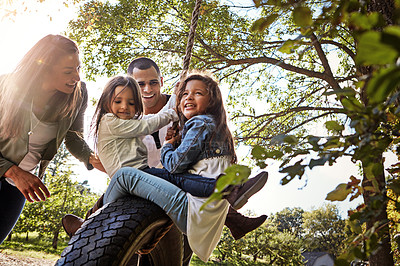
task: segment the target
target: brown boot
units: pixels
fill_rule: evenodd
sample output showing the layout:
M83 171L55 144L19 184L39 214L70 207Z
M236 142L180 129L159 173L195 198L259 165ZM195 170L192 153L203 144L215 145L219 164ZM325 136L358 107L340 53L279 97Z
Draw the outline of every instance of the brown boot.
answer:
M62 224L65 231L70 238L75 234L75 233L81 226L84 222L85 221L81 218L72 214L66 214L62 219Z
M104 193L97 201L94 206L90 209L88 211L86 214L85 220L79 217L72 214L68 214L63 217L62 220L62 224L64 229L69 237L72 237L75 233L81 226L88 217L99 209L103 206L103 201Z
M235 240L237 240L241 238L247 234L248 233L254 230L260 226L264 223L267 217L266 215L262 215L258 217L247 217L241 214L234 209L230 207L228 213L226 217L225 224L230 230L231 233Z
M247 202L249 198L263 188L263 187L267 181L268 177L268 172L261 172L253 178L249 179L248 181L241 185L232 186L228 186L225 190L231 192L226 196L224 197L230 204L233 209L237 210L243 207Z
M89 217L89 216L95 212L103 206L103 203L104 193L97 201L94 206L90 209L88 211L86 214L85 219L86 221Z

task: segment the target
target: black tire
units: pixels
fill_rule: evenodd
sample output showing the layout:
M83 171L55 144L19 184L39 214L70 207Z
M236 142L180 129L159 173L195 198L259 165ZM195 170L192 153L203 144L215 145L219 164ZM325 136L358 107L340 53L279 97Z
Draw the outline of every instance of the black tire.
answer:
M57 261L56 265L97 265L101 266L116 265L138 265L138 260L140 265L181 265L183 254L183 247L182 234L174 225L171 229L160 241L150 254L140 256L135 253L148 244L164 227L170 223L170 219L161 208L149 201L136 197L126 197L106 205L92 215L88 219L69 241L68 245L61 254L61 258Z

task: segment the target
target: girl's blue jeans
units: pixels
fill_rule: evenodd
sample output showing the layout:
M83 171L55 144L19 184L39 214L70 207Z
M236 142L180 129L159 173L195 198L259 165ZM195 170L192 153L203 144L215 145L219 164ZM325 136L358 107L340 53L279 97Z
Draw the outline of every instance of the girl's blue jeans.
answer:
M215 188L216 179L212 178L209 178L198 175L186 173L180 174L175 174L169 173L166 169L154 168L146 168L142 170L149 174L154 175L163 179L175 185L180 188L184 191L189 193L194 196L203 197L208 197L214 192Z
M169 182L163 179L144 172L135 168L129 167L123 167L114 174L104 196L104 204L109 203L128 195L134 195L148 200L156 204L163 209L181 231L186 235L187 229L187 224L188 202L186 192Z
M0 180L0 245L12 230L16 223L21 213L25 203L25 198L21 192L14 186L10 185L4 178Z

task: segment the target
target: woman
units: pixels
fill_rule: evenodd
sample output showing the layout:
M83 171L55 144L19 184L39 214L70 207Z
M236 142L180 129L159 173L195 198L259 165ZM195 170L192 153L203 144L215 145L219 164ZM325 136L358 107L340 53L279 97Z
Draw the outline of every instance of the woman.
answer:
M63 139L66 146L73 155L85 164L88 170L95 168L102 170L102 165L82 138L84 113L87 106L87 93L85 84L80 82L79 72L80 68L79 51L75 42L61 35L47 35L36 43L24 57L13 72L2 77L0 83L0 231L0 243L2 243L14 226L22 210L26 200L31 202L44 200L51 195L47 188L41 181L46 167L55 154ZM32 174L39 162L40 166L38 177Z

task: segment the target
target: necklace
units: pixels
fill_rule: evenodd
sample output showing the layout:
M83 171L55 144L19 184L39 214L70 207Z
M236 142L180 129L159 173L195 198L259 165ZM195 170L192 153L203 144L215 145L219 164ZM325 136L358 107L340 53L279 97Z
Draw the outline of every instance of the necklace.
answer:
M30 115L31 115L30 119L30 123L31 127L29 128L31 128L29 132L28 131L28 136L31 136L36 127L40 124L41 120L43 119L46 112L46 110L43 112L39 120L38 118L37 118L33 112L33 98L32 100L31 107L31 111ZM33 117L33 116L38 120L34 126L32 125Z

